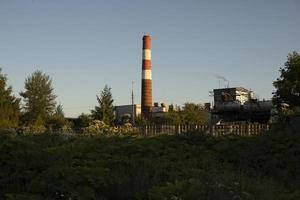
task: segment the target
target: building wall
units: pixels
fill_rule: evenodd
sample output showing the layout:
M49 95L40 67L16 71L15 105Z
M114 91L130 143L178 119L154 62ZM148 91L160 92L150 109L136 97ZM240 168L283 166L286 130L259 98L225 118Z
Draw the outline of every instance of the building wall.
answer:
M249 91L241 90L236 90L236 100L240 102L242 104L243 104L247 101L249 100Z
M126 105L116 106L116 116L117 120L121 120L124 115L128 115L132 116L133 111L134 109L134 116L136 117L140 115L141 113L141 105L136 105L135 103L134 108L135 109L131 108L134 106L130 105Z
M235 87L237 88L230 88L214 89L214 103L215 105L224 103L225 102L239 101L242 105L243 104L249 99L249 93L250 91L244 88L240 87Z

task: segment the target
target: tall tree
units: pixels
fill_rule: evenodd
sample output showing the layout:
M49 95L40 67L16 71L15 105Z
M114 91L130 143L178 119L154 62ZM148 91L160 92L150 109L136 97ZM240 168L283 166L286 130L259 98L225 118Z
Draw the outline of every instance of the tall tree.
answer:
M111 91L111 87L110 89L106 84L104 88L102 91L100 96L97 95L97 99L99 106L95 106L95 109L91 111L92 115L93 118L96 119L101 120L105 123L109 125L112 125L114 120L114 109L113 102L114 102Z
M52 81L49 76L45 74L38 70L37 70L25 80L25 91L19 94L24 98L25 105L24 106L25 113L24 118L26 124L35 125L45 125L46 120L49 116L53 114L56 104L55 100L56 96L53 92Z
M2 70L0 67L0 128L10 128L18 126L19 119L20 113L20 99L16 98L12 93L12 87L8 86L7 85L7 78L3 73L2 75Z
M288 104L291 109L295 111L295 108L300 107L300 55L296 52L294 51L288 55L287 60L284 67L280 68L280 70L279 70L281 74L279 78L275 81L274 80L273 84L276 89L276 92L274 92L273 101L276 107L277 107L280 111L283 104Z

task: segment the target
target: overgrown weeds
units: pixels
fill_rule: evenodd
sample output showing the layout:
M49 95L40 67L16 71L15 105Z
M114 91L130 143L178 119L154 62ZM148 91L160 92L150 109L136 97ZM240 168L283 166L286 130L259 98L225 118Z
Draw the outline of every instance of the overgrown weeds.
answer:
M279 132L250 137L227 136L215 138L196 132L183 135L170 136L166 135L147 138L128 136L88 136L77 136L67 137L59 134L19 135L0 134L0 199L7 199L299 199L300 191L300 175L299 171L300 155L300 135L294 132Z

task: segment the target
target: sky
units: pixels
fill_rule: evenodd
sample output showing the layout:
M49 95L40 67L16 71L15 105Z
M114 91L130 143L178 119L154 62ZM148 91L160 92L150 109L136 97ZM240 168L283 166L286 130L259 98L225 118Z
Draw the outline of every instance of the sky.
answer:
M132 83L134 81L135 102L140 104L142 52L142 38L144 34L150 34L152 39L152 61L153 101L181 105L186 102L204 103L214 101L208 94L215 88L227 86L227 82L219 78L224 76L229 82L230 87L240 86L254 91L260 99L270 99L274 90L272 83L280 75L279 68L284 66L288 53L295 51L300 52L300 0L206 0L112 0L108 1L102 0L0 0L0 69L6 74L16 96L24 89L24 79L38 69L49 75L52 79L57 102L63 105L66 116L75 117L82 113L89 113L97 104L96 95L100 93L106 84L111 88L115 105L130 104Z

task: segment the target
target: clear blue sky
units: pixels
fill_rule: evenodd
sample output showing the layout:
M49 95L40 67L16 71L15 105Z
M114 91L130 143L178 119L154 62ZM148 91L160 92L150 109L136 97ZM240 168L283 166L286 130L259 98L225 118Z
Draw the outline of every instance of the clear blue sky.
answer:
M219 82L215 75L225 76L230 82L230 86L241 86L254 90L259 97L269 99L274 89L272 83L279 75L278 68L284 64L287 54L293 50L300 51L300 1L296 0L246 0L208 1L194 0L112 0L108 1L96 0L0 0L0 66L7 75L16 95L23 90L25 78L38 68L52 77L58 103L62 103L67 116L76 116L83 112L88 113L96 104L96 94L102 90L107 83L111 88L116 105L130 104L131 80L135 81L136 102L140 103L141 58L142 54L142 35L146 33L152 35L152 47L153 91L154 101L179 104L189 101L198 103L211 102L212 98L208 96L208 91L219 87ZM227 83L221 81L222 87Z

